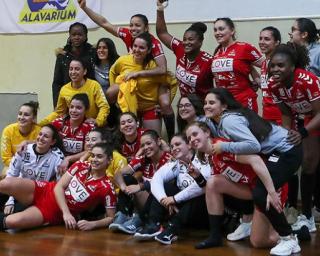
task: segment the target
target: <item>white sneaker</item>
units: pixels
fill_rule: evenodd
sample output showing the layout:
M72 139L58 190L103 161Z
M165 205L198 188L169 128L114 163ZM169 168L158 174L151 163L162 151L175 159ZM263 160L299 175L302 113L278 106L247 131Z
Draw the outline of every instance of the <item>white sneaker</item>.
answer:
M241 240L245 238L250 236L251 230L251 228L252 222L246 223L242 222L242 220L240 220L240 224L234 232L227 235L227 239L230 241L236 241Z
M315 223L313 215L309 220L304 214L303 216L302 214L298 216L297 220L292 226L293 231L300 230L302 226L307 226L309 230L310 234L312 232L316 232L317 229Z
M292 234L292 236L280 237L280 238L277 245L270 250L270 254L273 255L285 256L290 255L294 253L297 253L301 251L301 249L299 245L298 240L295 235L294 237Z

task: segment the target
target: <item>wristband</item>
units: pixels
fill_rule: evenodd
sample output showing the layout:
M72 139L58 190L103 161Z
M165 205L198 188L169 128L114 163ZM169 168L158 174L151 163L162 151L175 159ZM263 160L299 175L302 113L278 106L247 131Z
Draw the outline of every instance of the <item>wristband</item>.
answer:
M298 132L299 132L302 138L303 139L307 137L308 137L309 133L306 129L305 127L301 127L303 128L299 128Z
M204 187L206 186L206 182L207 182L203 175L200 173L200 175L198 177L194 178L194 179L198 185L200 187Z

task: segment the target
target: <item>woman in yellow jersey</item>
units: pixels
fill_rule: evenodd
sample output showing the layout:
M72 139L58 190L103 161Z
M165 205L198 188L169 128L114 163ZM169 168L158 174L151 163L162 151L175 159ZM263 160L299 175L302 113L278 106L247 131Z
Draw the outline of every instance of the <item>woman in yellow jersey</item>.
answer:
M98 127L102 127L106 124L106 120L109 113L109 105L99 83L93 80L86 78L87 70L86 65L83 60L79 58L80 59L74 59L70 62L69 69L69 74L71 81L62 87L59 94L58 101L55 111L48 115L45 119L40 122L40 125L44 125L52 121L62 115L66 114L70 105L72 97L76 94L83 93L87 93L90 103L89 108L86 113L87 120L94 122Z
M2 175L5 175L8 167L12 158L16 152L18 145L25 141L34 141L36 138L41 128L41 127L36 124L37 113L39 105L38 102L31 101L26 103L22 104L19 110L17 118L17 122L10 124L3 129L1 140L1 155L2 161L4 165L4 169L2 171Z
M155 130L161 135L161 118L158 112L159 98L158 92L159 86L167 83L165 74L164 76L153 76L132 78L127 83L128 86L133 87L130 91L135 93L136 101L128 103L129 107L128 109L122 109L122 111L134 111L131 107L136 103L136 111L138 115L142 120L143 127L146 128ZM125 77L128 73L144 70L148 70L154 68L156 65L151 53L152 47L151 35L147 32L145 32L135 37L133 42L132 53L120 57L111 68L109 75L110 77L110 87L107 91L107 97L114 100L118 98L118 104L119 102L119 95L118 97L119 85L121 90L121 77Z

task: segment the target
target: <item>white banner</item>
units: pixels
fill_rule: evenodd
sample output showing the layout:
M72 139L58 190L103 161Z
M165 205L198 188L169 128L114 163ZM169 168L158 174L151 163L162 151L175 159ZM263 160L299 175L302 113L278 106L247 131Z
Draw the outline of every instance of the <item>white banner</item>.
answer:
M0 0L0 33L46 33L62 31L68 31L70 25L75 22L80 22L86 24L90 29L98 26L89 19L87 15L81 10L76 0ZM101 0L87 0L87 6L94 10L95 12L100 13L101 11Z

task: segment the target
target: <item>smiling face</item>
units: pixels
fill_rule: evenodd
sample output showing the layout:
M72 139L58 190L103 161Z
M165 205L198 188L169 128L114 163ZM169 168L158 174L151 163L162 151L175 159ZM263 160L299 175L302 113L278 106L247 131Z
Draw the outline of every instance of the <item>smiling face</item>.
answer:
M295 67L294 66L286 55L282 54L275 54L270 61L269 66L269 74L275 82L284 83L287 81L290 81L294 74Z
M235 30L228 26L226 22L222 20L219 20L214 23L214 35L216 39L217 43L223 46L227 46L231 44L234 40L233 38L235 33Z
M259 46L262 53L268 56L268 55L272 54L271 53L280 42L279 41L275 41L275 39L272 33L272 31L268 30L264 30L260 32L259 41Z
M98 143L102 142L102 140L101 133L96 131L92 131L86 136L85 143L85 149L91 151L94 145Z
M182 97L178 105L178 111L179 115L183 120L190 121L195 120L196 116L196 112L194 107L188 98L184 97Z
M149 49L147 43L144 39L140 38L136 38L134 41L132 49L132 53L136 62L138 63L142 63L146 58L147 56L151 51L151 49Z
M101 40L97 46L97 55L99 59L99 60L104 61L108 59L108 47L106 43L102 41Z
M92 170L97 171L105 171L110 163L110 159L101 147L93 147L91 153L91 157L90 159Z
M69 76L72 82L75 83L79 83L83 81L85 74L86 76L87 70L83 67L82 63L76 60L72 60L70 63L69 68Z
M151 158L157 154L160 150L161 141L159 140L155 140L149 135L142 135L141 140L141 147L144 153L147 158Z
M204 108L205 116L211 119L215 119L220 117L221 115L227 108L225 105L223 105L216 95L212 93L208 93L205 98L204 104Z
M201 152L205 152L207 146L210 139L210 133L209 131L205 131L198 126L196 125L192 125L187 128L186 133L189 143L193 149L198 150Z
M17 120L20 128L24 128L31 127L35 121L35 117L33 113L32 108L28 106L21 106L18 112Z
M297 21L295 21L292 26L291 28L291 32L288 33L290 38L290 41L297 44L301 45L305 43L305 39L304 37L305 35L306 34L301 32Z
M70 104L69 111L70 119L74 121L78 121L79 120L83 121L85 117L85 114L86 110L84 105L82 101L75 99L73 99Z
M84 44L87 39L87 38L86 34L81 26L74 26L70 31L69 35L71 44L74 47L79 47Z
M141 18L137 17L132 17L130 21L129 30L129 31L133 37L134 38L141 34L141 33L149 31L148 30L148 26L145 25Z
M54 145L56 142L54 138L53 140L53 132L49 127L45 126L43 127L42 127L36 139L36 149L38 153L45 153L49 151L50 147Z
M189 154L190 150L190 148L188 144L179 136L174 136L172 139L170 144L171 148L171 152L174 158L179 159L183 159Z
M195 31L186 31L184 34L183 39L183 43L184 49L186 54L191 54L199 51L202 45L202 41L199 38L199 37Z
M124 134L125 137L129 137L135 135L137 132L138 124L134 118L130 115L128 114L123 114L120 118L120 132Z

